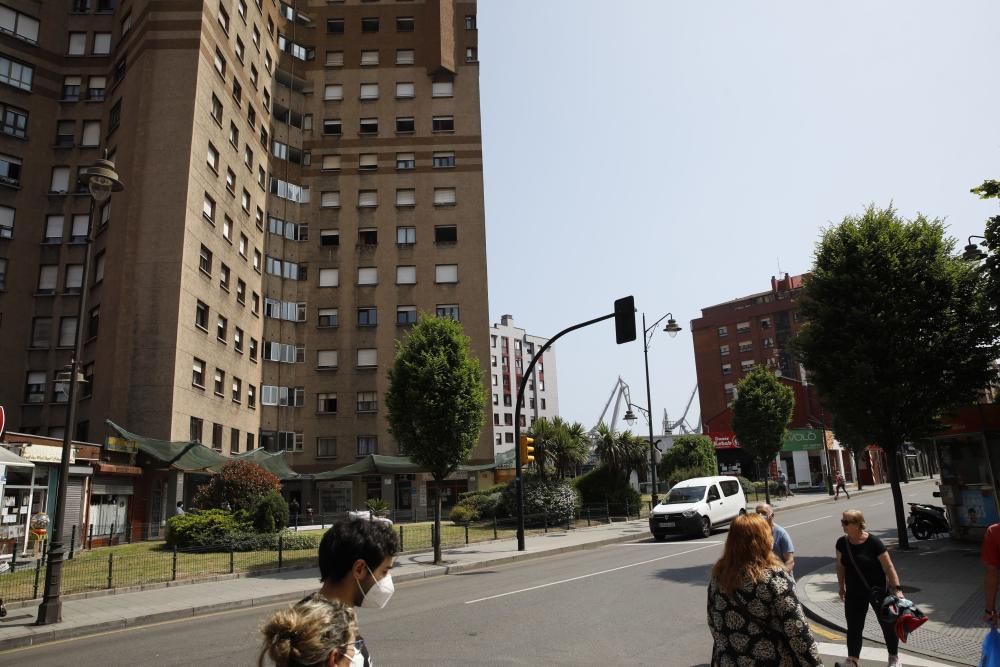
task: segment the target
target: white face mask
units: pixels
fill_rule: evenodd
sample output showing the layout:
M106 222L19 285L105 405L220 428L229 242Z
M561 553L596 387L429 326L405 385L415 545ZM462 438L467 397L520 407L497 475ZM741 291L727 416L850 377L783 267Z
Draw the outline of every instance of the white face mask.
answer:
M366 592L361 587L360 580L357 585L361 588L364 598L361 607L366 608L384 608L388 603L394 592L394 587L390 573L382 579L375 582L370 589ZM368 567L369 572L374 580L374 575Z
M356 649L354 655L351 657L349 665L351 667L364 667L365 661L364 655L361 651Z

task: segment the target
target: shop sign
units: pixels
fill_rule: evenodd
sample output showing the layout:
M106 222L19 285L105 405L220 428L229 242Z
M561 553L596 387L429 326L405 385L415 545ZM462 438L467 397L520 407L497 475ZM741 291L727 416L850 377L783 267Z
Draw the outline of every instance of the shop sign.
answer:
M57 464L61 463L62 447L36 444L22 444L19 455L26 460L36 463L53 463ZM70 449L70 464L75 463L75 458L76 450L72 446Z
M824 449L824 444L823 431L819 429L792 429L786 431L782 448L782 452L807 451L816 451Z
M128 453L138 453L138 445L137 441L111 436L110 436L106 439L105 448L108 451L112 451Z
M716 450L728 450L741 448L733 433L727 433L722 432L709 435Z

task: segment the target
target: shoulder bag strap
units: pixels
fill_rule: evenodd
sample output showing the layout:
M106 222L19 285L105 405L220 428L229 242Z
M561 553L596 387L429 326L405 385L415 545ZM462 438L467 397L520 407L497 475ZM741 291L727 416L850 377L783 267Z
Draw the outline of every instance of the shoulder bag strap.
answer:
M844 538L845 542L845 547L852 564L856 572L860 578L866 589L870 591L874 589L869 584L867 580L863 574L854 557L849 538L845 536Z

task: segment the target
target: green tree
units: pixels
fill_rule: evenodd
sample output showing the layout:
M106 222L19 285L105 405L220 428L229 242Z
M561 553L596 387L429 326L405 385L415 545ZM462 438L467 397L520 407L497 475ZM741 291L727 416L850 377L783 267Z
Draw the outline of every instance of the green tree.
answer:
M701 471L703 476L713 476L717 474L717 464L715 448L710 438L703 435L682 435L674 438L672 446L663 454L659 464L659 473L662 479L666 480L675 470L692 468Z
M768 465L779 453L782 447L786 428L791 419L794 405L794 395L791 389L781 383L773 373L762 366L756 366L737 384L737 396L733 405L733 429L740 446L758 462ZM770 503L769 484L765 483L765 499Z
M973 402L991 378L990 361L997 357L995 326L979 271L954 255L954 240L945 236L943 222L920 215L908 222L891 207L881 209L871 206L860 216L848 216L843 222L824 231L816 251L813 271L805 286L801 311L805 321L794 346L831 412L847 422L855 432L868 435L887 454L900 547L908 548L897 453L903 442L924 438L940 429L939 416L950 409Z
M564 479L576 471L577 467L586 461L588 454L588 446L585 428L581 423L577 422L570 423L557 416L552 419L552 424L557 434L553 451L550 459L559 479Z
M641 468L645 465L648 443L641 439L635 438L629 430L622 433L615 433L603 422L598 425L594 440L595 452L598 459L602 465L607 467L613 474L621 476L627 479L632 472Z
M209 482L199 488L194 498L195 506L203 510L228 508L234 512L240 510L250 512L258 499L273 491L280 494L281 482L277 477L256 463L243 460L231 460L224 464L219 474L213 476Z
M480 364L471 352L468 338L459 323L449 318L422 315L403 341L398 342L395 359L389 373L389 386L385 398L390 429L402 452L431 473L435 482L434 517L434 563L441 563L440 523L441 515L440 483L467 459L479 438L483 426L486 397Z
M985 287L995 323L1000 323L1000 215L987 218L984 232L985 244L989 251L982 267L985 279ZM1000 199L1000 181L988 180L979 186L972 189L973 193L978 195L981 199Z
M552 468L558 451L558 430L554 423L543 417L538 419L532 424L528 433L534 440L534 466L539 479L546 479L548 469Z

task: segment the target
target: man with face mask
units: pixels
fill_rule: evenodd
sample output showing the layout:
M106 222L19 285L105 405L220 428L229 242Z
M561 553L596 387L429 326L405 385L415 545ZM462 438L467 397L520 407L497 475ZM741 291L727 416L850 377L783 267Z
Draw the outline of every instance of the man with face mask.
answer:
M337 600L346 605L377 608L384 608L394 592L390 569L398 549L397 538L391 527L382 522L360 519L351 519L338 521L324 534L319 549L319 564L322 586L316 595L329 600ZM362 649L352 657L351 667L373 667L368 648L362 641L357 644Z

